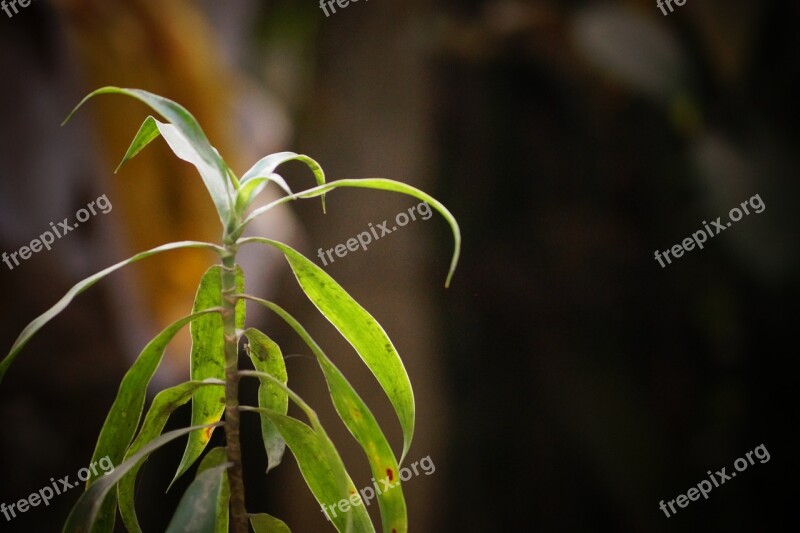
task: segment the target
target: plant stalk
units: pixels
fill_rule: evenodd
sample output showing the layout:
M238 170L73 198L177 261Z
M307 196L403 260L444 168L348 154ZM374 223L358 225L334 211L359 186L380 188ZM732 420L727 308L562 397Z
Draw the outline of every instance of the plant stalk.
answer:
M233 296L237 293L236 280L236 244L226 242L223 257L222 288L225 370L225 395L226 399L225 426L227 459L233 464L228 470L230 489L230 506L232 527L235 533L249 533L249 523L246 512L240 437L240 412L238 396L239 386L238 365L238 343L235 314L236 300Z

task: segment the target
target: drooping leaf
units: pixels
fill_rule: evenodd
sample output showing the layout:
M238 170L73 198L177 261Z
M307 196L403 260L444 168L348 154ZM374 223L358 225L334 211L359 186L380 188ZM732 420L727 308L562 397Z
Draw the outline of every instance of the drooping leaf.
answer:
M115 170L116 174L125 163L137 155L151 142L161 134L157 126L157 122L152 116L148 116L144 121L132 142L128 150L116 169Z
M229 533L229 512L230 488L227 471L224 471L222 478L222 485L218 501L217 501L215 533ZM209 451L203 459L198 467L197 476L210 469L225 464L233 464L228 462L226 447L216 447Z
M328 507L327 515L338 531L343 532L351 530L366 533L375 531L360 495L346 471L344 466L330 439L307 425L293 418L259 408L258 412L269 416L284 437L296 460L306 483L321 506ZM336 506L343 500L350 500L351 496L359 504L351 506L349 511L342 513L339 507L331 511L330 506Z
M293 392L286 388L288 395L307 415L311 423L311 427L296 419L267 409L250 407L242 407L242 411L251 411L266 415L276 426L294 455L306 483L314 496L324 509L328 509L326 515L339 532L352 530L365 533L374 532L374 527L365 508L364 503L345 467L333 443L327 435L320 423L315 412ZM331 511L329 506L337 506L341 500L350 500L357 503L353 505L345 512ZM240 375L247 375L272 380L277 386L282 386L278 380L267 374L255 371L242 371Z
M219 509L218 505L222 495L223 481L227 469L233 463L226 463L209 468L198 474L196 478L190 485L184 494L174 515L165 533L216 533L218 525L217 518Z
M223 223L227 222L233 214L232 209L232 200L227 199L233 195L233 191L225 189L216 190L212 189L221 179L225 179L225 184L229 183L228 176L224 175L220 178L220 168L205 159L194 144L189 140L179 128L172 124L166 124L156 120L156 126L175 155L194 166L209 189ZM223 198L224 194L225 201L217 198Z
M454 217L446 207L430 195L412 186L392 180L380 178L372 178L370 179L347 179L335 181L281 198L255 210L245 219L242 226L246 226L250 221L278 205L301 198L311 198L323 195L330 191L341 187L348 188L361 188L390 191L409 195L427 203L442 215L450 226L454 237L454 250L445 284L448 288L460 257L461 239L460 229ZM248 239L243 239L239 242L248 242Z
M317 359L328 383L330 394L337 412L342 420L366 453L374 479L379 480L386 478L392 486L392 490L386 490L376 496L381 510L383 530L404 533L408 530L406 506L399 477L399 468L391 447L373 414L352 386L305 329L293 316L276 304L259 298L247 296L247 299L263 305L277 314L288 324L309 347Z
M269 374L281 381L285 386L288 377L283 356L279 347L267 336L258 330L251 328L244 332L248 340L247 350L256 370ZM279 465L283 456L286 444L277 429L267 416L261 415L262 436L268 460L267 472ZM266 408L285 415L288 409L288 396L284 390L273 385L271 381L262 379L260 384L258 393L259 407Z
M243 184L250 180L260 177L268 176L273 173L278 166L287 162L295 160L303 162L312 170L319 185L325 184L325 176L323 171L318 163L310 157L290 152L281 152L266 156L260 160L242 176L241 183Z
M128 89L109 86L96 90L85 97L73 110L64 122L65 124L84 103L95 96L103 94L118 94L130 96L146 104L171 123L174 129L168 128L173 135L173 141L180 147L181 153L177 151L169 139L167 141L179 157L209 171L201 171L201 176L210 194L222 221L226 223L230 221L232 210L233 186L231 174L227 165L212 146L197 121L184 107L166 98L138 89ZM163 136L166 130L159 128ZM183 150L188 146L190 150Z
M73 508L63 528L63 533L89 533L92 529L101 506L106 496L126 473L155 450L183 435L195 431L207 429L205 425L180 429L169 432L155 439L146 445L138 452L98 480L87 489Z
M290 528L282 521L267 514L262 513L258 514L250 515L250 519L251 525L255 533L291 533Z
M404 440L401 462L409 450L413 438L415 419L415 408L413 392L408 375L400 357L386 333L377 321L340 286L336 281L317 265L289 246L269 239L255 237L241 240L244 242L258 242L272 246L282 251L286 257L302 289L311 301L345 338L353 347L375 376L390 400L396 412L403 430Z
M141 429L125 455L124 460L128 459L139 451L147 444L159 436L172 412L189 401L194 393L199 388L209 386L215 386L219 388L224 385L224 381L214 380L210 380L202 382L187 382L162 391L155 397L146 416ZM117 489L119 507L122 520L129 533L141 533L142 531L139 525L134 503L136 476L146 459L142 459L140 463L131 468L129 472L120 480Z
M210 378L225 380L224 334L222 317L218 314L206 316L192 322L190 327L192 340L191 357L191 378L195 381L200 381ZM197 391L192 399L192 425L208 424L220 420L225 408L225 390L216 388L206 388ZM208 269L202 278L195 297L194 312L222 306L222 277L223 267L216 265ZM189 437L183 458L173 481L181 476L200 456L211 438L211 433L194 433ZM244 302L236 302L236 324L239 328L245 323ZM237 291L244 289L244 279L241 269L237 267Z
M292 193L288 186L281 176L275 173L276 168L282 164L291 161L299 161L305 163L311 170L314 174L318 185L323 185L325 182L325 174L321 167L316 161L309 157L291 152L281 152L266 156L260 160L250 169L244 174L241 180L242 190L248 182L261 178L266 178L267 182L264 185L270 181L275 181L287 194L291 195ZM240 214L248 207L257 193L254 188L252 192L245 195L242 199ZM325 199L323 194L322 199L323 212L325 209Z
M99 436L92 458L92 463L107 457L114 465L122 462L126 450L133 439L141 417L148 385L160 365L165 349L174 337L186 324L219 311L208 309L178 320L155 337L144 349L123 378L116 398L110 409ZM116 494L111 493L104 503L93 531L97 533L110 533L113 529L116 506ZM92 476L86 483L90 487L96 478Z
M209 243L189 241L183 241L160 246L138 254L103 270L83 280L74 286L54 305L48 310L28 324L20 334L7 355L0 363L0 383L10 366L28 341L46 324L65 309L77 295L81 294L103 278L123 267L162 252L186 248L205 248L219 253L223 250L218 246Z

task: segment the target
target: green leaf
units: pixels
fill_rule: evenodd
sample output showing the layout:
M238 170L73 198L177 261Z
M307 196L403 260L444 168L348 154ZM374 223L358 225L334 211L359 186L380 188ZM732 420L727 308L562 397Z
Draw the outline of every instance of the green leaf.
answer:
M270 181L277 182L286 193L291 195L291 191L285 181L280 175L274 173L267 177L258 177L241 184L240 188L238 189L236 203L236 210L240 215L244 213L258 194L267 186Z
M216 522L215 533L229 533L229 511L230 489L227 472L223 472L222 485L217 505L216 514ZM210 469L228 463L227 452L226 448L222 447L216 447L209 451L203 459L198 467L197 476Z
M125 474L131 469L157 449L181 436L194 431L206 429L206 425L180 429L169 432L152 441L131 457L116 467L110 472L98 480L84 492L72 510L63 529L63 533L89 533L92 529L101 506L107 495Z
M356 503L347 513L333 512L328 517L338 531L374 532L374 527L365 508L364 503L345 467L334 445L319 422L316 413L298 396L273 377L262 372L252 371L241 371L240 375L257 377L270 380L277 385L285 389L289 396L308 416L312 427L291 417L267 409L242 406L242 411L252 411L268 416L281 434L295 457L307 485L319 503L323 506L337 505L342 500L353 499Z
M370 410L341 372L331 361L301 324L284 309L273 303L256 297L245 296L250 300L263 305L277 314L288 324L309 347L316 357L325 376L334 405L340 417L366 453L374 479L379 480L386 478L389 483L396 484L391 490L384 491L377 496L381 510L383 531L394 531L398 533L405 533L408 528L406 507L398 473L398 465L388 441Z
M229 222L232 214L232 189L229 168L212 146L195 118L183 107L175 102L143 90L112 87L104 87L89 94L76 106L64 122L65 124L84 103L95 96L103 94L120 94L130 96L146 104L170 122L172 127L163 128L159 126L159 130L178 157L192 163L197 167L223 222Z
M282 521L267 514L262 513L258 514L250 515L250 519L251 525L255 533L291 533L290 528Z
M157 122L152 116L148 116L144 121L131 144L123 159L119 164L115 171L116 174L125 163L137 155L153 140L159 136L159 130L157 126Z
M222 495L223 481L227 469L233 463L226 463L209 468L198 475L184 494L166 532L167 533L214 533L218 531L217 515L219 510L218 505Z
M191 357L191 377L193 381L200 381L210 378L225 380L224 337L222 317L217 314L205 316L192 322L190 327L192 340ZM220 420L225 408L225 391L211 388L197 390L192 400L192 425L198 425L212 423ZM196 296L193 310L197 312L203 310L222 306L222 266L216 265L208 269L201 280ZM184 455L173 482L186 472L200 456L211 438L211 433L194 433L189 437ZM236 302L236 317L237 327L243 326L245 319L244 314L245 302ZM245 286L241 269L237 267L237 291Z
M159 436L172 412L189 401L196 390L206 386L224 386L224 381L208 381L200 382L187 382L160 392L154 399L146 416L141 429L125 455L124 460L128 459L139 451L147 444ZM117 490L120 513L124 524L130 533L142 533L136 514L134 501L136 477L146 459L142 459L142 461L133 467L119 482Z
M323 195L330 191L341 187L348 188L361 188L383 190L405 194L416 198L427 203L435 209L443 216L450 226L454 237L454 250L445 284L445 287L449 287L459 259L461 244L461 234L457 221L447 208L437 200L423 191L398 181L380 178L370 179L348 179L335 181L281 198L255 210L248 216L242 224L242 228L257 217L278 205L301 198L311 198ZM248 242L248 239L241 239L241 243ZM241 230L237 233L241 234Z
M330 276L318 266L298 252L285 244L265 238L253 237L240 242L256 242L273 246L284 253L300 285L307 296L320 311L350 343L375 376L389 398L396 412L403 430L404 438L402 458L406 456L413 438L415 419L415 405L411 384L400 357L386 333L377 321L359 304Z
M166 347L174 337L186 324L218 311L218 310L207 310L180 319L164 330L147 345L123 378L116 398L108 414L99 436L92 458L92 462L108 457L114 465L122 462L126 450L133 439L141 417L148 385L160 364ZM110 494L104 504L98 521L94 528L94 532L112 532L115 519L115 494ZM95 480L94 476L87 481L87 486L91 486Z
M286 385L288 377L281 349L267 336L258 330L250 328L244 332L248 340L247 350L256 370L272 375ZM277 429L267 416L261 415L262 436L268 460L267 473L280 464L285 450L286 444ZM285 415L288 409L288 396L284 390L275 386L268 380L261 380L258 393L259 407L266 408Z
M230 196L234 193L230 190L227 171L220 176L221 170L216 166L208 162L199 152L197 148L184 134L179 128L171 124L166 124L156 120L156 126L175 155L179 158L193 165L196 169L209 190L220 217L223 223L228 222L233 215ZM223 188L216 186L221 182L227 185Z
M248 182L262 178L266 179L264 186L270 181L275 181L287 194L291 195L292 193L288 186L281 176L275 173L275 169L279 166L290 161L299 161L304 163L310 168L314 175L319 186L325 183L325 174L321 167L316 161L309 157L291 152L280 152L265 157L260 160L249 170L244 174L241 180L242 190ZM251 192L245 195L242 199L242 209L238 212L241 214L247 209L258 192ZM323 194L322 199L323 213L325 210L325 199ZM258 187L258 191L262 189Z
M307 485L321 506L336 506L341 501L353 497L358 504L346 513L329 511L331 521L338 531L374 532L375 530L358 492L346 471L344 465L329 438L305 424L293 418L263 409L258 409L258 412L269 416L283 436L295 457Z
M77 295L81 294L103 278L123 267L159 253L171 250L186 248L204 248L220 252L224 251L218 246L208 243L189 241L184 241L163 245L141 253L114 265L85 279L74 286L53 306L26 326L12 346L9 352L0 364L0 383L11 365L22 349L33 336L46 324L65 309Z

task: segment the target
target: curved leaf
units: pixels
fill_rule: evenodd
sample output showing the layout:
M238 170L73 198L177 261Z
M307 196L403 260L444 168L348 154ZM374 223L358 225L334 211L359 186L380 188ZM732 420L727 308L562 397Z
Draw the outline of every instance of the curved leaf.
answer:
M339 416L364 450L368 458L374 479L379 480L386 478L388 483L392 484L392 490L384 491L377 496L381 511L383 531L394 531L398 533L405 533L408 528L406 507L399 477L398 465L388 441L370 410L341 372L330 360L302 325L286 311L274 303L251 296L244 296L248 299L265 306L277 314L302 338L316 357L325 376L334 405Z
M179 128L172 124L166 124L156 120L157 128L175 155L180 159L193 165L196 169L209 190L218 212L222 221L227 222L233 215L230 198L233 193L227 185L224 189L215 186L223 180L228 185L227 174L220 175L220 169L212 163L208 162L201 154L196 147Z
M99 479L90 487L84 493L73 508L63 528L63 533L89 533L92 529L101 506L106 496L126 473L154 451L171 441L190 432L206 429L208 426L196 426L175 430L164 434L146 445L138 452L103 477ZM223 424L219 423L214 426Z
M262 513L258 514L250 515L250 519L251 525L255 533L291 533L290 528L282 521L267 514Z
M244 332L249 342L246 348L256 370L272 375L286 385L288 378L285 363L280 348L268 336L256 329L250 328ZM268 460L267 473L280 464L285 450L286 444L277 429L267 416L262 415L261 420L262 436ZM273 385L271 381L262 379L259 387L258 396L259 406L286 415L288 410L288 396L284 390Z
M64 121L64 125L84 103L95 96L103 94L118 94L130 96L143 102L161 115L173 125L175 129L169 128L173 140L166 139L178 156L192 163L199 168L207 168L209 172L201 171L201 176L209 192L223 222L228 222L232 213L232 190L229 170L227 165L212 146L197 121L184 107L170 100L143 90L107 86L89 94L78 104ZM180 148L181 154L173 145L173 141ZM163 136L166 130L159 128ZM191 147L187 152L186 146ZM185 156L192 158L187 160Z
M232 463L227 463L209 468L198 475L185 492L173 517L165 533L214 533L218 532L217 525L218 505L222 495L223 481L227 470Z
M192 340L191 357L191 377L193 381L201 381L209 378L225 380L224 338L222 317L217 314L203 317L192 322L190 327ZM225 389L208 388L197 391L192 400L192 425L200 425L219 421L225 409ZM197 312L203 310L222 306L222 266L216 265L208 269L202 278L197 291L193 310ZM186 472L200 456L211 438L211 432L190 434L185 452L173 482ZM243 302L236 304L236 327L241 328L245 322ZM244 278L241 270L237 265L237 290L244 287Z
M254 237L242 240L242 242L256 242L273 246L284 253L301 287L310 300L347 340L353 347L375 376L393 405L403 430L404 440L402 458L406 456L413 438L415 419L415 407L412 387L405 368L400 357L386 333L377 321L359 304L330 276L318 266L298 252L285 244L265 238Z
M219 253L223 251L220 247L209 243L190 241L183 241L160 246L138 254L103 270L85 279L74 286L53 306L26 326L14 343L9 352L0 364L0 383L11 364L28 341L46 324L65 309L77 295L81 294L103 278L123 267L164 251L187 248L203 248L213 250Z
M361 188L392 191L408 195L416 198L429 204L443 216L450 226L454 237L454 250L445 284L445 287L449 287L459 259L461 244L461 235L459 226L451 212L440 202L423 191L407 184L392 180L380 178L373 178L369 179L348 179L335 181L281 198L255 210L245 219L241 226L246 226L250 221L278 205L301 198L311 198L323 195L330 191L341 187L348 188ZM241 239L241 244L251 239Z
M316 161L309 157L291 152L281 152L266 156L260 160L250 169L244 174L241 180L242 189L244 189L244 185L253 180L264 177L267 181L264 185L270 181L275 181L287 194L292 195L291 190L281 176L275 173L275 169L282 164L293 160L305 163L312 171L319 186L325 184L325 174L321 167ZM244 196L240 215L248 207L257 193ZM322 201L323 213L325 210L325 199L323 194Z
M321 506L336 506L341 500L349 500L354 503L347 512L331 512L327 516L339 532L355 530L360 533L366 533L375 531L360 495L348 473L334 445L319 422L316 414L302 399L272 376L259 371L242 371L239 375L257 377L269 380L286 391L290 398L305 412L311 423L311 427L296 419L267 409L242 406L242 411L253 411L268 416L278 429L295 457L306 483Z
M140 450L148 443L160 435L169 417L174 410L188 402L198 388L206 386L224 386L224 382L208 380L203 382L189 382L161 391L154 399L146 416L138 435L125 454L124 460L128 459ZM134 501L136 477L145 460L144 458L140 463L134 466L120 481L117 488L117 492L120 512L124 525L130 533L142 533L136 514Z
M321 506L336 506L341 500L348 500L352 497L359 504L353 505L347 513L329 511L328 517L339 532L353 530L362 533L375 531L360 495L345 469L344 465L329 438L296 419L267 410L258 408L258 412L269 416L283 436L296 459L304 479Z
M186 324L219 310L205 310L176 321L153 339L144 349L123 378L116 398L110 409L100 433L92 459L92 463L108 456L114 465L122 462L125 452L133 438L139 423L145 400L148 385L160 364L166 347L174 337ZM115 494L110 494L104 504L98 520L93 532L112 532L115 519ZM91 486L95 480L94 476L87 481L87 486Z

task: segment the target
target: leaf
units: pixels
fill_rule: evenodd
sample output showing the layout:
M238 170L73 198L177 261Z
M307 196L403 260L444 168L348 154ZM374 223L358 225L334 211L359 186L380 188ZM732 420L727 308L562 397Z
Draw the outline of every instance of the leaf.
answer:
M459 259L461 246L461 234L457 221L447 208L437 200L423 191L398 181L380 178L370 179L348 179L335 181L281 198L255 210L245 219L240 228L242 228L254 219L278 205L301 198L311 198L323 195L332 190L342 187L361 188L391 191L409 195L427 203L435 209L443 216L450 226L454 237L454 250L445 284L445 287L449 287ZM257 242L251 238L239 240L240 243Z
M222 486L217 504L215 533L228 533L229 529L229 511L230 489L227 472L224 472L222 479ZM197 473L198 476L207 470L227 463L229 465L227 457L227 450L223 447L216 447L208 452L199 465Z
M148 443L159 436L172 412L189 401L195 391L199 388L207 386L225 386L223 381L209 381L200 382L195 381L184 383L160 392L154 399L146 416L138 435L125 454L124 460L128 459L140 450ZM119 507L122 520L128 531L132 533L142 533L136 514L134 502L136 478L139 470L143 465L146 459L142 459L142 461L133 467L120 481L117 488Z
M156 120L156 126L175 155L182 160L192 164L196 169L209 190L214 201L221 220L225 223L229 221L233 215L230 197L232 193L227 186L223 189L215 186L222 180L227 184L227 172L220 177L220 169L205 159L180 129L171 124L166 124Z
M305 424L293 418L263 409L258 409L258 413L267 414L282 434L295 457L308 487L322 506L338 505L339 501L353 499L359 503L346 513L329 511L329 518L338 531L344 531L371 532L375 531L358 491L346 471L344 465L329 438Z
M249 170L244 174L241 180L242 189L244 189L244 185L251 181L261 178L267 179L265 185L271 180L278 184L287 194L291 195L292 193L288 186L281 176L275 173L275 169L282 164L293 160L305 163L311 170L314 174L318 185L325 184L325 174L321 167L316 161L309 157L291 152L281 152L266 156L260 160ZM242 199L242 209L238 212L241 214L247 209L257 193L258 192L246 194ZM322 200L323 211L325 211L325 199L323 195Z
M65 120L64 125L84 103L95 96L103 94L120 94L130 96L146 104L170 122L174 128L158 128L178 157L190 162L197 167L217 209L221 219L225 223L229 222L232 214L232 189L229 168L212 146L195 118L183 107L175 102L149 92L137 89L128 89L109 86L96 90L85 97L73 110ZM164 132L169 131L170 139Z
M184 494L166 532L167 533L214 533L218 531L217 515L219 510L218 506L222 495L223 481L226 471L232 463L226 463L206 469L197 475L196 479L192 482Z
M255 533L291 533L290 528L282 521L267 514L262 513L258 514L250 515L250 519L251 525Z
M222 317L218 314L206 316L192 322L190 327L192 340L191 357L191 377L193 381L200 381L210 378L225 380L224 334ZM200 425L219 421L225 409L225 391L210 388L197 391L192 400L192 425ZM216 265L208 269L202 278L197 291L193 310L197 312L206 309L222 306L222 266ZM211 437L211 432L190 434L185 452L173 482L186 472L203 452ZM236 302L236 321L239 328L244 325L244 302ZM237 267L237 290L244 288L244 279L241 269Z
M25 345L41 328L66 308L76 296L82 293L106 276L123 267L161 252L185 248L204 248L219 252L223 251L219 246L208 243L189 241L183 241L160 246L138 254L89 277L75 285L51 308L28 324L21 333L7 355L0 363L0 383L9 367Z
M273 246L284 253L303 290L310 300L347 340L353 347L375 376L393 405L403 430L404 440L402 459L406 456L413 438L415 419L415 409L413 392L407 373L399 356L391 341L379 323L359 304L331 277L318 266L287 245L269 239L255 237L241 240L244 242L257 242Z
M270 181L275 181L288 194L292 193L285 181L280 175L274 173L267 177L261 177L252 179L245 183L242 183L237 192L236 206L236 210L240 215L244 213L250 205L255 197L267 186Z
M153 140L158 137L160 133L157 126L157 122L152 116L148 116L144 121L131 144L123 159L119 164L115 171L116 174L125 163L137 155Z
M92 459L92 463L106 457L114 464L122 462L126 450L133 439L141 417L148 385L160 364L166 347L180 330L188 323L208 314L215 313L215 310L205 310L201 313L196 313L178 320L155 337L144 349L122 379L118 393L101 430ZM112 532L115 519L115 495L111 493L105 502L94 532ZM94 476L87 481L87 486L91 486L95 480Z
M208 426L195 426L176 430L166 433L152 441L131 457L103 477L99 479L90 487L84 493L73 508L63 528L63 533L90 533L102 503L109 492L129 470L157 449L181 436L194 431L205 429Z
M288 379L285 363L280 348L267 336L258 330L250 328L244 332L249 342L247 350L256 370L271 375L279 380L285 385ZM266 415L261 416L262 439L264 443L268 461L267 473L280 464L286 445L277 429ZM275 386L268 380L261 380L258 393L259 407L266 408L285 415L288 409L288 395L280 388Z
M370 410L341 372L331 361L301 324L285 310L273 303L256 297L245 296L250 300L263 305L277 314L288 324L309 347L316 357L325 376L334 405L340 417L366 453L371 467L373 478L377 480L388 478L389 483L397 484L390 490L384 491L377 496L381 510L383 531L394 531L398 533L405 533L408 529L406 505L400 483L398 465L388 441Z
M374 532L374 528L360 495L356 489L334 445L320 424L315 412L294 393L270 375L255 371L241 371L240 375L268 379L285 390L289 396L307 415L311 423L312 427L291 417L267 409L242 406L242 411L252 411L268 416L278 429L295 457L307 485L317 500L323 507L332 505L336 506L340 501L352 499L358 503L345 513L336 512L328 516L338 531Z

